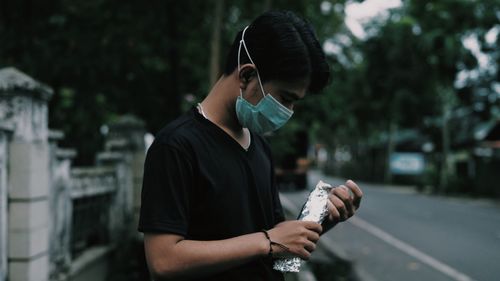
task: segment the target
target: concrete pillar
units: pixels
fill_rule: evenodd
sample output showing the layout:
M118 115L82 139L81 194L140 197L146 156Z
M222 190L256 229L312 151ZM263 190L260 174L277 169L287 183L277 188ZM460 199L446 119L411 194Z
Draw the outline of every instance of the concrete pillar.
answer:
M71 173L72 161L77 155L76 150L72 149L63 149L58 147L57 142L64 138L64 133L60 131L49 130L50 158L51 162L50 167L51 172L49 198L50 209L49 222L50 229L49 260L49 276L50 280L65 280L71 266L71 247L70 243L71 235L72 211L71 188Z
M115 244L115 246L127 240L130 234L128 226L131 219L131 199L130 192L132 183L132 180L128 157L124 153L118 152L111 152L102 152L97 155L97 164L103 168L107 167L112 169L114 173L116 188L109 206L109 237L111 242Z
M126 155L127 163L131 172L131 178L132 182L130 187L131 189L128 193L128 199L131 210L132 219L130 232L139 234L136 230L138 222L140 207L140 199L143 175L143 169L146 151L144 138L146 133L145 124L143 121L132 115L125 115L109 125L109 131L106 137L105 149L108 151L121 152Z
M7 175L8 153L7 155L9 136L12 131L10 127L9 129L0 119L0 281L6 280L7 276L7 202Z
M48 255L49 239L49 178L50 172L48 134L48 117L47 103L52 94L52 90L23 73L14 68L5 68L0 70L0 103L4 121L13 127L12 138L8 146L8 203L8 281L48 281L49 263Z

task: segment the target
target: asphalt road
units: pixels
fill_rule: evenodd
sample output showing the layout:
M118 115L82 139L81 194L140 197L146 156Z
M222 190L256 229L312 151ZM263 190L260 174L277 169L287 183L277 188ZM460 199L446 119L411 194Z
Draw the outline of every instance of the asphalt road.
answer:
M341 223L320 239L344 257L352 261L358 274L364 281L419 280L469 280L496 281L500 280L500 204L496 201L480 199L453 198L420 194L409 188L403 187L389 187L364 183L358 183L364 191L364 198L357 214L347 222ZM301 192L284 192L282 199L299 208L306 199L308 191ZM311 189L319 179L334 185L341 184L342 180L325 176L313 170L308 177Z

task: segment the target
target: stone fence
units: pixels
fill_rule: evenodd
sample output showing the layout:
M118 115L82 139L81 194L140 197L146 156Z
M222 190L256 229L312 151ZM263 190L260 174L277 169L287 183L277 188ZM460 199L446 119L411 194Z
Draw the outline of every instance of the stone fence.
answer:
M105 147L96 157L96 165L91 167L73 167L72 162L77 152L71 149L60 148L57 142L64 138L63 132L48 129L48 102L52 95L52 89L14 68L0 69L0 281L95 280L105 280L110 254L121 246L120 242L138 238L136 229L140 200L140 192L145 151L144 137L145 131L144 123L133 116L124 116L109 126L109 132L106 136Z

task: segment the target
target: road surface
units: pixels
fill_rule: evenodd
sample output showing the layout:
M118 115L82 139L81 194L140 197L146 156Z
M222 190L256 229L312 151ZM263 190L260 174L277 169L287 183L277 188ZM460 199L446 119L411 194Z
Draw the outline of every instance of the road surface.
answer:
M481 199L453 198L420 194L412 189L404 187L391 187L362 183L358 183L365 192L361 207L356 216L345 222L338 225L321 239L354 263L355 269L364 281L419 280L430 280L434 281L459 280L496 281L500 280L500 204L496 201ZM300 192L284 192L281 198L299 209L307 197L308 191ZM312 170L308 178L311 189L319 179L334 185L342 184L342 180L325 176Z

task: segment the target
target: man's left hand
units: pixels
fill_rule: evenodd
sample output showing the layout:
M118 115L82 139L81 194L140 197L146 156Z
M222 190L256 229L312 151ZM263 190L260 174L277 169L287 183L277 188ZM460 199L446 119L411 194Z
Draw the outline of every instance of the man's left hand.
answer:
M338 223L346 220L354 215L356 211L360 206L361 201L363 193L356 183L349 179L344 185L341 185L334 188L329 193L327 205L329 213L323 224L325 232L334 226Z

